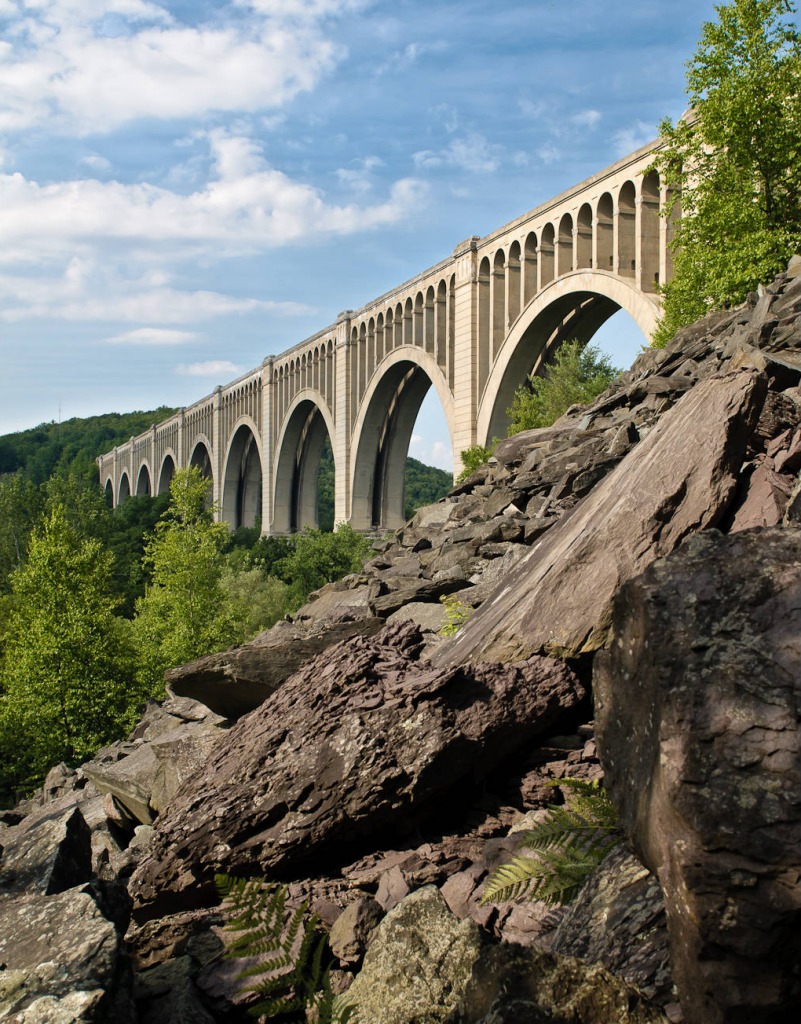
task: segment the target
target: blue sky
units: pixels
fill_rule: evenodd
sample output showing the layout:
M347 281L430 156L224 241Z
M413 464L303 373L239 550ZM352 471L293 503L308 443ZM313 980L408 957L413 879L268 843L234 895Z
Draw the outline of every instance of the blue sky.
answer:
M679 117L685 106L683 69L714 6L704 1L510 0L505 3L393 0L0 0L0 434L59 418L189 403L291 345L448 255L464 237L491 231L655 137L661 116ZM410 454L449 467L450 447L437 400L430 398L419 418ZM619 364L629 363L643 339L617 314L599 339Z

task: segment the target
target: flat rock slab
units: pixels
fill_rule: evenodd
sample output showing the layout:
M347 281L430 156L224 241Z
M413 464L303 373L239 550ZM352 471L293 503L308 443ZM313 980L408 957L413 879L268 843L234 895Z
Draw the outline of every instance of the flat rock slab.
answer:
M130 883L139 919L182 906L176 895L189 890L182 905L191 903L191 891L209 885L215 871L297 875L299 865L324 861L329 865L338 845L353 850L370 835L417 826L423 806L444 797L458 785L470 788L504 758L548 728L583 697L583 687L564 664L538 656L514 666L483 665L472 668L432 669L415 661L423 645L423 635L413 623L387 627L375 638L356 638L330 650L300 671L257 710L238 722L211 754L204 771L175 797L156 825L151 854L141 862Z
M717 524L731 501L748 439L759 416L766 392L766 379L754 370L745 370L701 382L666 413L647 437L565 518L561 520L543 536L452 641L442 645L431 659L438 666L484 660L515 661L538 651L570 656L599 649L607 638L613 596L622 582L636 575L657 558L672 551L686 535Z
M355 609L347 603L346 596L340 601L343 606L341 618L278 623L249 643L218 654L209 655L168 671L165 676L168 690L171 695L189 697L202 703L224 718L235 719L255 709L307 661L321 653L331 645L357 635L373 635L383 626L383 620L372 616L360 605Z
M91 896L77 888L55 895L29 894L0 902L0 961L4 968L0 973L0 1018L32 1024L36 1021L118 1020L122 1024L133 1019L125 1013L126 963L119 938L112 923L104 918Z
M609 787L625 829L643 862L658 875L665 897L674 977L686 1018L694 1024L795 1020L801 1001L801 890L797 882L801 874L801 530L774 528L723 536L713 531L687 540L680 549L622 588L614 603L612 647L597 656L593 677L598 741Z

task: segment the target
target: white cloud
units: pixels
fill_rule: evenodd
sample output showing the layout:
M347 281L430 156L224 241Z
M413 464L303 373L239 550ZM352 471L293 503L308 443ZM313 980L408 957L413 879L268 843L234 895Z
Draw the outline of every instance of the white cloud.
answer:
M197 333L164 328L145 327L132 330L105 339L107 344L122 345L166 346L181 345L195 340L199 337Z
M423 150L415 152L412 156L413 161L418 168L427 169L443 166L455 167L470 173L492 173L498 169L504 151L502 147L491 143L479 132L471 131L454 139L441 151Z
M0 259L6 263L38 262L116 242L125 242L129 259L137 257L129 246L144 245L142 257L152 264L174 257L196 255L212 246L217 256L245 255L320 235L346 235L396 223L418 209L426 194L425 184L412 178L396 180L383 203L335 205L327 203L319 191L267 165L254 141L217 131L207 134L215 165L210 180L188 195L144 182L134 184L88 179L41 185L17 173L0 176L0 185L4 198L3 225L4 248Z
M587 109L578 112L570 117L570 123L577 127L582 127L590 129L596 128L601 119L602 115L600 111L593 109Z
M111 162L106 158L101 155L95 153L91 153L81 158L81 163L86 166L95 171L102 172L110 170L112 166Z
M354 161L355 167L337 169L336 176L342 184L358 193L364 193L371 190L373 183L371 173L374 169L383 165L383 161L374 155Z
M633 125L616 132L613 137L617 154L622 157L631 153L655 139L657 135L656 128L638 119Z
M209 361L186 364L179 364L174 371L180 375L194 377L213 377L229 379L243 373L243 368L227 360L211 360Z
M127 273L112 262L82 256L71 258L63 267L31 275L3 275L3 289L5 304L0 319L11 322L32 318L60 318L70 321L116 322L177 324L198 322L220 316L266 311L289 316L309 313L309 307L296 303L237 297L206 290L183 290L170 285L170 275L159 269L149 269L137 276Z
M204 116L209 111L257 111L280 107L299 92L311 89L345 57L344 50L325 37L325 19L352 12L362 5L354 0L251 0L239 3L243 15L194 25L178 23L163 4L124 0L41 0L19 8L0 46L3 100L0 129L19 131L46 122L63 130L81 134L110 131L139 118L173 119Z

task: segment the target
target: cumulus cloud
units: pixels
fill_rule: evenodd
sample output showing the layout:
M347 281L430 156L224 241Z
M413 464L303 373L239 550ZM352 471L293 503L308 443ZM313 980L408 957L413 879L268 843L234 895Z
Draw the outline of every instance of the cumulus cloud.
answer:
M211 361L198 362L187 364L179 364L174 371L181 376L222 378L229 379L244 372L243 368L227 360L209 360Z
M320 235L343 235L400 222L423 201L426 185L411 177L394 182L385 201L369 204L328 204L320 190L296 181L266 163L255 141L214 130L207 135L215 165L210 179L189 195L144 182L129 184L88 179L41 185L17 173L0 176L4 202L3 224L4 248L0 259L9 264L36 260L76 251L76 246L123 241L129 245L158 243L161 254L190 256L213 247L217 256L245 255Z
M211 111L256 111L279 107L300 92L312 89L346 54L325 35L325 20L359 9L361 0L239 0L240 17L226 19L218 11L210 21L187 25L172 15L165 4L138 0L55 0L15 4L1 49L4 107L0 115L0 129L18 131L46 121L79 134L110 131L139 118L193 118Z

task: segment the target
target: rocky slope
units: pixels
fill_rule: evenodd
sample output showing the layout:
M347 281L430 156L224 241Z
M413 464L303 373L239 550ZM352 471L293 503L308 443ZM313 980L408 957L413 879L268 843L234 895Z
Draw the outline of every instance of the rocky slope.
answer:
M308 897L330 932L337 986L348 989L369 1024L679 1021L689 1024L794 1021L801 1001L801 768L801 261L743 306L684 329L664 351L648 351L590 407L571 409L556 425L503 441L488 465L377 548L361 573L316 594L298 614L247 644L169 673L170 700L150 707L130 741L108 748L76 772L55 768L38 797L3 815L0 830L0 1018L18 1021L241 1021L247 1005L225 947L224 919L212 882L217 870L284 880L294 901ZM560 796L559 779L604 774L630 847L612 853L566 912L537 903L480 905L486 873L513 854L522 831ZM453 638L442 638L443 595L474 612Z

